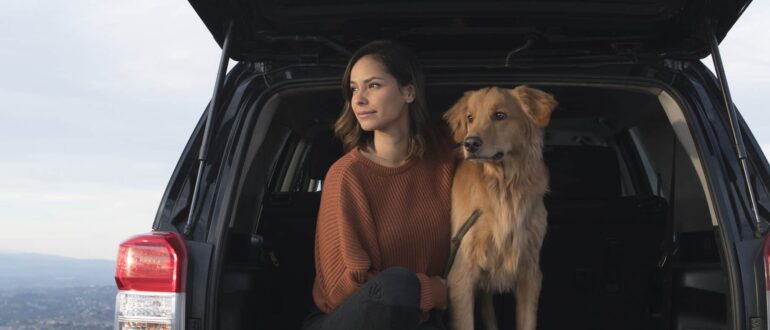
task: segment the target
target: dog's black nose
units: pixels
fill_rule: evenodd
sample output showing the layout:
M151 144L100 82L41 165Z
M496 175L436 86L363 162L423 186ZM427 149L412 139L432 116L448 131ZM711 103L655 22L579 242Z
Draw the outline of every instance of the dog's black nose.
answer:
M483 142L481 138L476 136L471 136L473 137L469 137L465 138L464 143L464 147L467 151L472 153L477 151L483 143Z

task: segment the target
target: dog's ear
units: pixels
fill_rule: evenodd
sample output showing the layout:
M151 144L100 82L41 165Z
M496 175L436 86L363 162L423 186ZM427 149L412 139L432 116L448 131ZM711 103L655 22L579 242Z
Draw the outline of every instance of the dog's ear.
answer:
M511 94L519 101L523 109L527 114L539 128L545 128L549 123L551 114L558 104L558 103L553 96L541 90L522 85L511 90Z
M471 93L467 91L448 111L444 113L443 118L448 124L452 131L452 135L454 140L459 143L465 139L468 130L467 126L468 100Z

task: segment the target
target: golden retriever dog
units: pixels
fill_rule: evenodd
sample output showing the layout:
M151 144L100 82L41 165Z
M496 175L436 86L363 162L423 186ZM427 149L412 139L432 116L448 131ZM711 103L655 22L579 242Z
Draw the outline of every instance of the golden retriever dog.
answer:
M546 230L547 213L542 199L548 188L548 172L542 156L544 130L557 103L553 96L541 90L520 86L513 89L491 87L466 92L444 116L452 129L454 140L462 145L464 158L457 167L452 186L452 232L454 236L475 210L481 211L480 217L463 237L447 279L449 290L450 325L453 330L472 330L474 322L474 303L478 291L481 315L487 329L498 329L492 299L493 293L513 290L516 298L516 321L518 330L534 330L542 278L539 262L540 251Z

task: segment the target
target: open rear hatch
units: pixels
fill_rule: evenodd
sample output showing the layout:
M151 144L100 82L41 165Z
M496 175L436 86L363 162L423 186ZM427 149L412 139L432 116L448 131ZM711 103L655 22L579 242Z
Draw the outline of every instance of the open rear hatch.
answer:
M399 0L383 1L353 0L233 0L224 2L215 0L189 0L220 46L224 41L229 22L233 22L231 59L252 61L276 59L295 60L311 59L315 62L343 62L352 50L373 39L384 38L396 39L408 45L420 54L421 58L434 58L498 62L515 53L517 59L535 59L553 57L607 57L630 56L637 58L702 58L709 54L708 31L712 29L721 42L751 0L599 0L577 1L557 0L529 1L522 0L506 1Z

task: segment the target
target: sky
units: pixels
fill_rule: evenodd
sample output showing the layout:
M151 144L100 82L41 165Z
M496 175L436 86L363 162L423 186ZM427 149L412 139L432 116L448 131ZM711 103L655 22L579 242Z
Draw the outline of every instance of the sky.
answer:
M213 90L220 49L186 0L70 0L66 1L4 0L0 16L0 193L0 252L33 252L89 259L115 259L119 243L133 235L150 231L161 197L179 157ZM770 4L765 1L755 1L722 43L722 55L734 100L762 147L770 152L770 116L764 105L770 104L770 30Z

